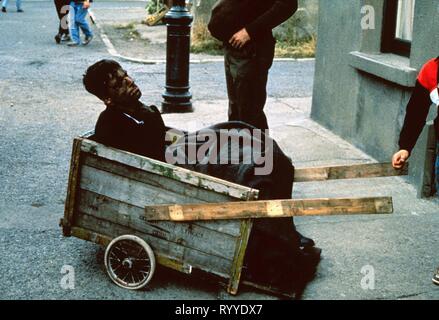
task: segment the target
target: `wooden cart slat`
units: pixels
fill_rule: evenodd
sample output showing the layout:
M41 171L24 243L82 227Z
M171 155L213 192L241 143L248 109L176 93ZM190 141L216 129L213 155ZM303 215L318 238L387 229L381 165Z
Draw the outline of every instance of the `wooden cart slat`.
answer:
M263 218L278 218L298 216L331 215L375 214L387 214L393 212L392 198L388 197L376 197L372 198L325 199L279 200L219 203L205 204L151 205L145 207L145 216L147 220L159 220L180 222L184 221L234 219Z
M125 164L131 167L155 174L167 177L177 181L203 189L213 191L217 193L224 194L237 199L245 200L250 199L259 192L256 190L213 177L178 167L162 162L112 148L103 145L90 140L82 140L81 145L81 151L96 155L98 155L103 158Z
M401 169L394 169L391 163L369 163L365 164L348 165L334 166L319 167L305 168L296 168L294 171L294 181L297 182L326 181L326 180L343 179L370 178L379 177L402 176L408 174L408 163Z
M186 224L178 224L170 222L163 222L159 224L154 224L148 223L144 216L144 212L143 208L121 203L109 198L83 190L81 190L80 201L78 208L79 211L103 220L107 220L111 222L131 228L142 233L181 245L190 248L201 250L206 253L226 258L233 256L239 234L233 236L228 234L216 231L193 224L190 229ZM202 241L209 238L210 242Z
M232 267L233 260L219 257L180 245L152 236L147 235L142 232L137 231L125 226L113 223L105 220L101 220L85 214L79 214L77 221L77 226L81 228L94 231L97 233L105 235L114 238L121 235L129 234L138 236L143 239L152 247L154 251L178 261L190 265L195 268L217 275L225 279L230 279L230 275Z
M184 183L171 179L140 170L133 171L131 167L118 163L109 161L103 158L98 158L87 154L82 157L83 168L89 171L89 175L83 170L82 175L84 184L91 183L92 188L88 185L82 185L81 187L92 192L96 190L107 190L97 192L105 196L108 193L114 194L113 189L121 190L123 184L128 187L136 190L135 197L138 203L142 203L142 209L146 203L158 203L181 202L186 203L195 202L199 202L204 199L202 202L215 202L228 201L230 198L226 195L216 193L212 191L198 188L188 187ZM239 226L232 222L223 221L212 223L203 226L216 231L227 233L231 235L238 236L240 232ZM134 205L131 198L122 200L119 197L109 196L107 197L121 203L128 203ZM101 184L94 178L95 171L99 177ZM125 190L125 195L131 197L132 193ZM151 196L155 194L160 197L160 201ZM117 172L116 179L112 180L115 172ZM137 190L137 184L144 192ZM115 180L124 182L118 185ZM195 222L194 224L199 225L204 224ZM115 186L110 185L115 184Z
M201 198L206 202L214 201L221 197L217 192L200 188L188 188L185 183L174 180L170 180L169 178L141 170L134 171L127 165L91 155L88 155L83 158L83 164L100 170L110 172L129 179L130 180L149 184L148 185L164 192L180 194L186 198L198 199ZM230 198L225 193L222 197L226 200Z

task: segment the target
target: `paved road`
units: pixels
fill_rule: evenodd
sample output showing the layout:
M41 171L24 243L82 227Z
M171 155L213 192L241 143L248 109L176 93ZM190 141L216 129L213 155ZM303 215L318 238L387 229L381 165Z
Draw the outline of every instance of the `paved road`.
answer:
M8 13L0 15L0 98L0 255L2 259L0 266L0 298L7 299L74 299L87 298L110 299L182 299L199 298L204 299L229 298L215 286L197 284L177 274L169 273L156 277L151 292L131 292L120 289L110 283L102 267L102 251L95 245L71 238L62 238L58 223L63 211L72 139L79 134L92 129L103 104L83 90L81 77L88 65L100 59L110 57L98 36L88 47L70 48L54 43L53 37L57 29L57 21L52 1L25 1L23 14L18 14L11 8ZM312 85L313 62L274 64L270 89L273 96L310 96ZM225 87L221 63L192 66L191 80L194 100L207 100L225 99ZM164 65L141 65L123 63L142 87L145 102L160 104L164 81ZM65 290L60 287L61 269L65 264L75 267L75 290ZM143 5L139 3L96 2L95 6L101 10ZM299 85L293 85L285 79L290 72L305 80ZM239 298L257 298L266 296L251 293L245 294Z

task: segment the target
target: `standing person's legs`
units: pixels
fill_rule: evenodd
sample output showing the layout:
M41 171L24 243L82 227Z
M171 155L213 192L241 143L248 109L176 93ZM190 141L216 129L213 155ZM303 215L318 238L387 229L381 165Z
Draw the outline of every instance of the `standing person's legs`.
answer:
M61 20L62 16L61 16L62 0L54 0L54 2L57 14L59 19Z
M17 11L22 11L22 7L21 6L22 0L16 0L16 5Z
M268 129L268 125L266 116L264 112L264 109L267 97L267 88L268 74L273 62L275 50L275 42L274 38L269 38L256 43L256 51L255 74L253 82L253 87L252 91L254 92L252 106L253 110L251 114L253 122L258 124L257 127L265 129Z
M80 4L78 10L75 14L75 20L76 24L80 27L83 33L85 34L86 38L89 38L93 36L93 33L86 20L88 12L88 9L84 9L82 5L84 4Z
M69 36L69 17L68 17L70 9L69 1L63 0L61 2L60 15L60 19L59 32L65 36Z
M240 53L227 45L224 50L225 60L225 71L229 104L228 117L228 121L244 121L243 109L242 103L249 102L248 96L249 88L246 78L247 74L251 68L251 57L246 57L242 55L237 55Z
M65 0L54 0L55 5L57 13L59 20L59 25L58 34L60 35L69 33L68 24L66 20L66 16L68 15L69 10L68 5L69 7L69 2Z
M80 44L80 40L79 27L77 23L76 22L77 18L76 17L78 11L81 6L82 8L82 4L76 4L75 2L71 2L70 4L70 8L71 8L69 13L70 19L69 18L70 30L70 34L72 39L72 43L70 44Z
M255 45L255 49L245 53L226 46L225 51L225 67L229 101L229 121L242 121L252 125L260 129L268 129L267 119L263 110L266 102L267 95L266 88L268 77L268 72L273 62L275 43L274 39L269 39Z
M234 49L226 45L225 52L225 69L229 102L229 109L228 113L229 117L229 121L243 121L260 129L264 129L268 128L267 124L262 121L258 121L258 117L255 113L255 99L256 94L255 90L259 90L259 86L255 86L255 78L258 77L257 65L257 61L254 50L243 51Z
M2 4L2 8L6 8L8 4L9 0L3 0ZM2 11L5 12L5 10Z

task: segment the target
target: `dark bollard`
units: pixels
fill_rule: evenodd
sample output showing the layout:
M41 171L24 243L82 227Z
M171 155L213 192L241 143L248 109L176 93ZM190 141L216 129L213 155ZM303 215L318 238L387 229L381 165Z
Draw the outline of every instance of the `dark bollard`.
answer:
M190 31L193 18L187 9L185 4L185 0L174 0L172 7L165 17L165 21L167 25L167 50L166 73L166 82L165 91L163 95L162 110L164 113L193 112L191 100L192 96L189 90L189 72L190 50Z

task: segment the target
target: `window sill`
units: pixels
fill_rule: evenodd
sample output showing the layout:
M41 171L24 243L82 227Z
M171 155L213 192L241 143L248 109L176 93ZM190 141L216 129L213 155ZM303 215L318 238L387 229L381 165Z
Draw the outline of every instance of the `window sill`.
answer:
M418 70L410 67L410 62L409 58L393 54L368 54L356 51L349 53L349 64L353 67L357 69L405 87L414 87L418 73Z

